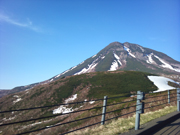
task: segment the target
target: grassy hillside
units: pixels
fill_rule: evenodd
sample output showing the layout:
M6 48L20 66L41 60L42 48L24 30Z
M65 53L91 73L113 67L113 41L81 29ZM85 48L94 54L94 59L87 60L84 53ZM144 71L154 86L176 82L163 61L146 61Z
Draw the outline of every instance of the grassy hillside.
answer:
M81 98L81 97L85 98L93 99L102 98L106 95L110 97L111 96L115 96L121 94L129 93L129 95L131 91L136 91L140 90L146 92L152 91L157 89L157 88L147 77L148 73L139 72L131 71L118 71L114 72L100 72L85 74L74 76L59 79L55 81L45 85L40 85L33 88L28 91L25 91L15 94L21 97L22 101L15 103L17 104L12 104L12 102L16 99L13 94L4 97L0 99L0 109L2 110L6 110L14 108L25 108L30 107L47 105L59 103L62 103L64 99L65 99L72 95L77 93L79 96L82 95L77 99L81 100L85 100ZM82 94L84 95L83 97Z
M152 91L157 89L155 85L147 78L148 73L139 72L131 71L116 71L114 72L100 72L85 74L74 76L70 76L59 79L48 84L42 85L37 86L32 89L14 94L8 95L0 99L0 109L1 111L5 110L26 108L42 106L51 105L62 103L73 94L77 94L77 98L74 102L80 101L84 101L86 99L95 99L102 98L106 95L110 97L122 95L129 97L131 92L140 90L146 92ZM21 120L25 120L31 118L35 118L52 115L52 111L58 107L54 107L21 112L21 113L17 112L5 114L0 114L1 122L3 122L3 118L15 118L6 122L13 122ZM61 121L65 121L69 119L68 117L59 117L55 119L45 119L51 121L44 124L40 124L36 126L31 126L26 128L19 131L15 130L23 126L24 124L19 124L14 127L12 124L12 126L1 129L0 130L7 131L16 133L28 130L37 129L41 127L55 124ZM78 116L74 116L71 118L82 118L94 114L101 113L101 110L94 110L87 113L78 114ZM108 103L113 102L120 102L126 98L120 98L113 101L109 100ZM96 102L93 106L97 106L102 105L102 102ZM78 125L79 124L71 124L66 130ZM34 121L26 123L24 125L29 125L34 123ZM15 103L17 97L22 99L20 101ZM79 108L81 105L76 105L72 108ZM85 107L87 108L93 105L87 104ZM114 113L116 115L122 113L119 111ZM114 107L109 109L111 110L117 108ZM123 105L118 107L123 107Z

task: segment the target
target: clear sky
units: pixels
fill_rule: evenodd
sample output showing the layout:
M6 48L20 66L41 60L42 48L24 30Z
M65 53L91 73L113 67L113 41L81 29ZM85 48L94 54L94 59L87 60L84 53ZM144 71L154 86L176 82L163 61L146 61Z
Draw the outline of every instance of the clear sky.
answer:
M17 86L27 85L29 84L46 80L78 64L97 53L111 42L118 41L122 43L126 42L135 43L145 47L153 49L164 53L176 60L180 61L180 0L15 0L0 0L0 89L10 89Z

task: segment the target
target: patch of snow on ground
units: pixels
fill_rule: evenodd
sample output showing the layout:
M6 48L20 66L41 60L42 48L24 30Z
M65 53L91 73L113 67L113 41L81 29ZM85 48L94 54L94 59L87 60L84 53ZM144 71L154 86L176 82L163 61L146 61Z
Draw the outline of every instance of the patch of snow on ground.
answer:
M77 98L77 94L73 95L71 95L73 96L65 100L65 103L67 103L76 99Z
M72 112L74 111L71 106L71 108L66 108L66 107L62 105L58 108L53 110L53 114L63 113L61 114Z
M35 87L32 87L25 90L25 92L26 90L28 94L28 90L32 89L33 88Z
M18 100L13 101L14 104L22 100L21 98L16 99Z
M12 96L18 98L14 101L13 102L14 104L22 100L22 99L17 95Z
M58 108L53 110L53 114L63 113L62 114L71 112L75 111L72 109L72 106L71 108L67 108L68 105L62 105ZM73 95L71 95L73 96L65 100L65 103L69 103L71 101L75 100L77 98L77 94Z
M160 62L164 64L159 66L161 66L165 68L168 68L177 72L180 72L180 69L175 69L169 64L164 61L160 58L158 56L154 55L157 59L159 59Z
M168 85L168 81L176 83L174 80L164 77L160 76L148 76L149 80L151 80L154 84L154 86L155 84L158 88L159 89L153 92L167 91L165 90L176 89L173 87Z
M12 117L11 117L7 119L8 118L4 118L1 120L5 121L9 121L15 119L16 116Z
M21 129L17 129L20 130L22 130L28 127L34 126L39 124L44 123L51 121L53 120L51 119L49 120L38 122L31 124L23 126ZM46 125L46 127L47 127L47 126Z
M91 101L88 103L92 104L96 101Z
M118 63L115 59L112 63L112 64L109 71L114 71L118 69Z
M135 58L136 58L135 55L132 54L130 49L124 46L124 51L125 49L128 53L130 55Z

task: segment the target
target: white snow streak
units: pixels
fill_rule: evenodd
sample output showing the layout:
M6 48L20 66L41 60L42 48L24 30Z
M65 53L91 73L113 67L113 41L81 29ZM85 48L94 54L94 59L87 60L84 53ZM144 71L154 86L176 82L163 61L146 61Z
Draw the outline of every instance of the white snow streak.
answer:
M72 70L78 66L75 66L73 67L68 70L67 70L60 74L54 77L56 78Z
M147 54L148 60L145 61L150 64L154 63L156 62L152 59L152 55L155 55L152 53L148 55Z
M100 58L103 59L106 57L104 56L102 57Z
M26 125L24 126L20 129L18 130L22 130L28 127L30 127L43 123L45 123L53 120L51 119L49 120L43 121L34 123L32 124ZM47 125L46 127L48 127Z
M167 91L165 90L176 89L173 87L168 85L168 81L176 83L176 82L171 79L165 77L159 76L148 76L149 80L151 80L154 84L154 86L155 84L158 88L159 89L153 92Z
M92 104L96 101L91 101L88 103Z
M18 98L14 101L13 102L14 104L22 100L21 97L20 99L18 95L14 95L14 97Z
M65 100L65 103L67 103L76 99L77 98L77 94L73 95L71 95L73 96Z
M55 78L59 77L61 74L60 74L55 77Z
M114 53L114 56L118 61L121 66L122 64L120 61L120 57L118 57L118 55Z
M48 82L52 82L54 80L52 79Z
M118 63L115 59L112 63L112 64L109 71L114 71L118 69Z
M144 50L140 45L139 48L140 48L143 53L144 51Z
M58 108L53 110L53 114L63 113L61 114L72 112L74 111L71 106L71 108L66 108L66 107L62 105Z
M93 56L91 57L93 58L97 56L97 54Z
M71 68L71 70L72 70L78 66L73 66L75 67Z
M113 71L117 70L119 66L118 65L118 61L121 66L122 64L120 60L120 59L117 54L114 53L114 57L117 59L113 61L109 71Z
M78 65L80 65L84 63L84 60L83 62Z
M16 115L13 117L11 117L7 119L8 118L4 118L1 120L5 121L9 121L15 119Z
M56 114L61 113L63 114L66 113L72 112L76 109L73 110L71 106L71 108L67 108L68 105L62 105L58 108L53 110L53 114ZM65 100L65 103L67 103L76 99L77 98L77 94L73 95L71 95L73 96Z
M89 104L92 104L96 101L89 101ZM87 101L87 99L83 100L86 101Z
M125 46L124 47L124 51L125 49L128 53L130 55L135 58L136 58L135 55L132 54L130 49Z
M75 75L83 74L84 73L88 73L96 67L98 63L95 62L100 58L98 58L94 60L91 65L88 65L88 68L84 68L80 71L74 74Z
M169 64L164 61L160 58L158 56L154 55L157 59L159 59L160 62L164 64L159 66L161 66L165 68L168 68L177 72L180 72L180 69L175 69Z

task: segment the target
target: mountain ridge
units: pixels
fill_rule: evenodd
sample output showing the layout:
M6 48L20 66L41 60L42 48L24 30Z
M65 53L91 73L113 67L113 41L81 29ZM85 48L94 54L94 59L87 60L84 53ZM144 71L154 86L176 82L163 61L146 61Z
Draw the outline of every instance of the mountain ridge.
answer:
M49 83L63 77L67 76L78 75L86 73L102 71L128 70L139 71L147 72L160 75L167 75L171 76L178 75L177 79L180 83L180 62L173 59L167 55L161 52L148 48L143 47L140 45L133 43L126 42L122 43L121 43L117 41L111 43L101 50L96 54L77 65L61 73L56 75L49 79L42 82L35 83L25 86L21 86L13 88L9 93L13 93L25 90L30 89L37 85L42 85L48 83ZM0 96L4 94L1 90Z

